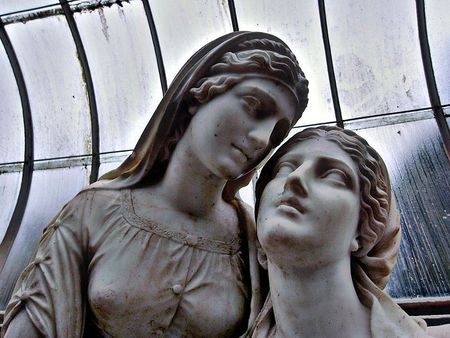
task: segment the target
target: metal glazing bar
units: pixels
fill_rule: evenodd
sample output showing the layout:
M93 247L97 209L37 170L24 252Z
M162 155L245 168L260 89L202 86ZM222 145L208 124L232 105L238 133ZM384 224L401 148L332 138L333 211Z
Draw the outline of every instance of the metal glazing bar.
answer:
M419 108L421 109L416 109L399 112L394 112L379 114L368 116L364 116L346 119L343 120L345 128L354 129L365 129L374 127L385 126L423 120L434 119L434 115L431 108ZM309 127L319 126L323 124L328 125L336 124L336 121L325 121L321 122L301 125L300 123L293 128L302 129Z
M35 174L39 170L46 170L58 168L79 167L85 167L90 165L92 156L90 153L85 155L77 155L34 160L33 170ZM5 173L18 172L22 172L24 162L18 161L19 162L0 163L0 175ZM125 149L127 150L122 150L100 153L100 158L114 159L128 156L132 153L133 149ZM106 163L103 159L102 163Z
M430 99L435 118L443 140L445 150L448 158L450 159L450 133L448 125L446 121L444 111L443 111L436 83L432 62L427 30L425 8L424 0L416 0L416 5L418 24L418 31L423 65Z
M330 86L337 124L338 126L343 127L343 122L341 110L336 82L336 79L333 65L331 49L328 32L325 4L324 0L318 0L319 11L321 27L327 65L328 74Z
M235 5L234 0L228 0L229 7L231 18L232 23L233 31L239 31L238 21L237 18Z
M28 199L32 180L33 170L34 147L33 140L33 126L29 98L25 82L17 56L1 19L0 20L0 39L4 47L12 68L16 81L20 95L23 114L25 143L24 156L24 161L21 185L16 205L3 240L0 246L0 273L3 268L22 222Z
M167 90L167 82L165 70L158 36L150 5L148 0L142 0L144 7L145 12L150 30L154 47L157 63L160 78L161 86L163 94L165 94Z
M29 8L21 10L14 11L0 14L0 17L4 17L8 16L17 15L29 12L35 12L37 11L49 9L59 4L57 3L53 3L51 4L35 7Z
M68 3L67 0L59 0L74 40L82 68L82 72L83 78L86 84L87 91L89 102L91 121L92 149L92 161L90 179L90 183L95 182L98 178L98 173L100 165L100 154L99 156L100 148L99 125L97 106L94 87L90 69L83 43L72 12Z
M30 20L64 14L59 2L57 0L56 3L12 12L0 14L0 18L2 18L4 25L20 22L26 22ZM71 4L71 12L79 12L87 10L93 10L107 6L110 6L114 4L121 6L123 2L129 2L132 0L67 0L67 2Z

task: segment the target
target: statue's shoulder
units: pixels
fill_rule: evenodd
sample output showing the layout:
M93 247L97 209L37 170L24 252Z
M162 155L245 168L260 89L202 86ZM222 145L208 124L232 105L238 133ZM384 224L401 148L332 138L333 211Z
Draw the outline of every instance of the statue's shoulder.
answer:
M101 180L93 183L87 186L76 195L81 200L86 200L92 203L109 203L112 201L120 201L122 195L124 191L128 191L130 189L121 189L114 186L110 180Z
M427 329L427 333L430 337L441 338L450 337L450 324L444 324L446 325L433 326L429 326Z
M114 189L109 189L94 187L89 187L83 190L78 193L76 197L82 202L101 204L120 203L125 192L124 190Z
M122 200L121 198L122 194L121 190L91 188L89 187L81 191L62 208L56 219L58 221L68 221L73 224L77 223L84 224L101 224L103 219L109 214L115 210L120 211Z

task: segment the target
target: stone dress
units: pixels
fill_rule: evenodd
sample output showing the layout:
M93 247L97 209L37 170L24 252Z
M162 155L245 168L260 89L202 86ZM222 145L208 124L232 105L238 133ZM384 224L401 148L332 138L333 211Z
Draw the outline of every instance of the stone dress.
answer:
M186 233L170 231L162 225L140 217L134 212L130 189L117 190L87 190L82 192L66 205L46 229L33 262L25 269L16 285L15 293L6 309L4 330L19 311L26 311L33 323L47 337L161 337L237 337L246 330L249 313L249 290L247 257L240 238L225 242L192 236ZM242 217L243 207L238 212Z

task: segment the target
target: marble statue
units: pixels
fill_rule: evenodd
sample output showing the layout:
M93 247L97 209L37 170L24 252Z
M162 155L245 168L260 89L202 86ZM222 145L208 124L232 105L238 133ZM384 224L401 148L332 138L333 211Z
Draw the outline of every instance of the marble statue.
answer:
M295 57L284 42L270 34L253 32L235 32L221 37L207 44L191 57L176 76L144 131L133 152L121 165L81 192L62 209L46 228L34 259L21 275L6 311L2 337L8 337L189 337L236 337L243 334L254 320L262 305L259 282L254 223L248 208L236 196L237 190L249 182L257 166L284 138L303 112L307 103L308 83Z
M361 137L354 132L336 127L323 126L306 129L296 134L280 147L264 167L256 186L256 220L258 241L260 245L258 257L260 262L268 271L270 292L249 336L254 338L267 337L355 337L359 338L428 337L424 320L410 317L383 291L395 263L400 241L400 221L395 202L391 192L389 177L383 161L376 151Z

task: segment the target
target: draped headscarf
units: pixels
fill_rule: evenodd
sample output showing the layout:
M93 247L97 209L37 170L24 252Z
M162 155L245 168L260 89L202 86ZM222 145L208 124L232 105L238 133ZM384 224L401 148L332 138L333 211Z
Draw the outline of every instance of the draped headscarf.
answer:
M305 78L294 55L284 42L271 34L259 32L246 32L242 31L227 34L216 39L199 49L184 65L174 79L153 115L144 130L131 155L117 168L105 174L95 183L88 188L119 189L130 187L146 181L159 180L168 163L162 163L161 159L166 160L172 155L167 153L167 144L176 143L189 123L191 117L188 112L188 105L195 101L192 88L202 85L203 78L222 75L229 81L238 81L246 78L259 77L269 78L282 83L293 92L298 102L298 107L292 125L287 127L287 131L299 119L307 104L308 82ZM277 66L290 68L281 70L273 68L266 60L255 62L245 57L255 52L268 54L274 53L283 58L285 64L277 63ZM243 177L228 183L226 189L234 192L248 182L253 173L249 173ZM245 62L241 62L236 56L239 52ZM185 124L180 132L180 124ZM261 67L261 63L265 65L265 69ZM202 100L197 98L197 103Z

